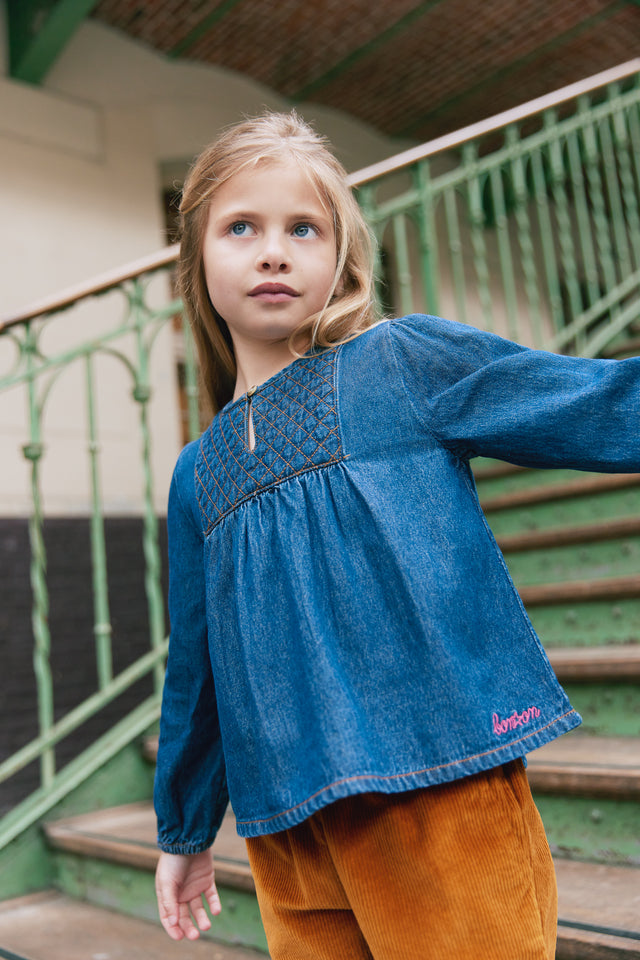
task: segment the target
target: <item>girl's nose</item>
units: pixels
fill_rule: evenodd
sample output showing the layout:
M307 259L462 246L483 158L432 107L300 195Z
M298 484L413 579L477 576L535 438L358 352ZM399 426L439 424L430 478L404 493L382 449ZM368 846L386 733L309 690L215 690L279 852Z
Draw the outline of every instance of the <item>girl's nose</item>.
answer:
M290 258L283 240L279 236L269 235L265 237L266 238L258 257L258 268L265 271L287 272L290 268Z

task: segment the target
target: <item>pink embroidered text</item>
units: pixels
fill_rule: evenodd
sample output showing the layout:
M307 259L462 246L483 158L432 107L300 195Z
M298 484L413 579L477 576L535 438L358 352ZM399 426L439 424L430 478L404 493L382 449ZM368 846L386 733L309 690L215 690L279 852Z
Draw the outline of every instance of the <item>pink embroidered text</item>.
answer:
M518 727L528 724L531 720L539 718L541 713L539 708L535 706L531 706L519 714L515 709L509 717L501 720L495 712L492 717L494 734L502 735L514 730Z

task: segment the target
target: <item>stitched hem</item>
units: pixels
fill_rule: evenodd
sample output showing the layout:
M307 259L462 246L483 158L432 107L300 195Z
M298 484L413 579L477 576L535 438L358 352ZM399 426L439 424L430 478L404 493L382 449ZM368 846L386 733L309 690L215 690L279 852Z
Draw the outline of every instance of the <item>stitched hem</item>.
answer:
M388 775L368 773L341 778L320 789L293 806L272 816L258 819L236 819L237 829L240 836L246 837L259 836L287 829L301 822L326 805L353 794L372 792L393 793L443 784L498 766L522 756L579 725L582 721L578 713L573 708L542 727L508 743L471 756L421 769Z

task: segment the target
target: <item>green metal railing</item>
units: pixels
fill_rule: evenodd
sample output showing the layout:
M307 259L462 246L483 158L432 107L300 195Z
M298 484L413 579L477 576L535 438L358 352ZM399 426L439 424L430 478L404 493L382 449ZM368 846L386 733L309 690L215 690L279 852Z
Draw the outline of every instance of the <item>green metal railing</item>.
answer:
M15 391L28 410L22 454L30 468L30 523L33 649L39 735L0 765L0 783L38 759L41 786L0 821L0 849L158 719L166 647L158 527L154 506L149 415L150 367L159 333L182 309L177 300L153 307L148 296L150 281L176 261L176 246L30 308L0 323L0 392ZM398 313L427 310L505 334L521 342L590 356L638 347L640 303L640 60L353 174L351 180L379 242L379 294L386 307ZM82 365L86 410L95 650L99 688L63 717L55 721L44 525L42 466L47 447L47 409L60 381L75 366ZM96 412L96 378L103 355L117 361L127 373L136 414L143 478L142 501L146 596L149 614L149 650L115 677L112 666L112 632L110 616L101 481L99 418ZM154 692L76 759L57 770L55 746L142 677L151 675ZM53 323L60 330L76 306L103 294L122 297L124 310L106 331L80 338L71 349L50 352L45 341ZM193 343L185 328L183 352L190 437L200 430Z
M0 821L0 847L8 843L158 718L167 646L157 517L154 507L149 414L152 353L159 333L181 310L180 300L152 307L147 300L149 286L156 273L174 264L177 247L167 251L36 306L0 325L0 356L14 355L9 371L0 379L0 392L21 392L26 400L28 435L21 451L29 466L32 508L29 523L32 602L33 658L38 708L38 736L0 764L0 783L39 759L41 787ZM60 381L77 364L84 368L86 451L89 469L90 535L94 613L94 640L98 689L59 720L54 719L55 688L51 665L51 643L45 543L41 467L46 452L45 425L48 407ZM136 413L143 481L141 492L146 595L149 627L149 651L114 677L100 462L100 440L97 412L96 366L105 355L118 362L128 375L130 394ZM154 692L80 756L57 771L55 746L143 677L152 676ZM124 310L116 311L115 322L98 336L90 335L61 352L47 352L44 343L55 313L57 325L65 323L64 313L93 297L115 292L122 297ZM199 421L194 348L186 326L183 331L190 434L197 437Z
M628 334L640 317L640 59L417 148L355 174L352 180L380 245L381 298L393 312L427 311L491 330L529 345L596 356Z

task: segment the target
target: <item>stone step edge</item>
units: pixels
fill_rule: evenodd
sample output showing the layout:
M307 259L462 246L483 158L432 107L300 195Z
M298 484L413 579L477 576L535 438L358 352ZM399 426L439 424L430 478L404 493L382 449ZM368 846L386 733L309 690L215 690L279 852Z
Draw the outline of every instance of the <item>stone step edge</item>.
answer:
M601 601L611 601L629 599L640 599L640 575L633 575L591 580L578 580L544 584L524 585L517 588L525 607L549 606L567 603L577 603Z
M533 792L539 794L610 799L621 801L640 801L640 764L634 769L613 766L600 768L587 764L575 764L569 765L551 762L531 757L528 762L527 771L529 783Z
M48 842L54 849L87 857L91 857L146 871L155 872L160 852L158 848L140 841L119 839L111 836L80 829L66 821L58 823L48 823L44 825L44 831ZM220 885L255 893L255 886L248 864L216 855L215 860L216 883Z
M616 519L573 527L553 527L545 529L537 529L509 535L497 536L496 539L502 552L506 554L556 548L566 546L592 544L614 540L640 536L640 516Z
M512 508L517 508L571 498L627 489L640 485L640 474L603 474L594 477L590 476L584 479L576 479L564 483L541 485L524 490L520 489L491 497L481 497L480 502L485 514Z
M558 679L563 682L635 681L640 679L640 643L589 647L562 647L546 649L547 654Z

